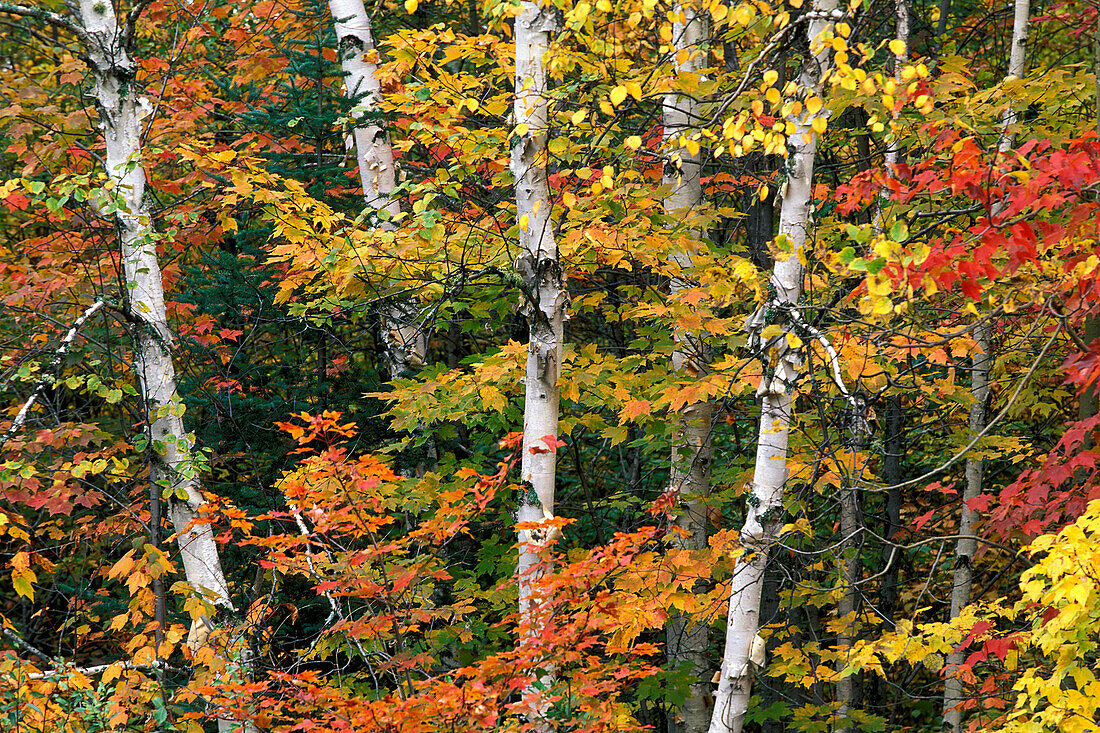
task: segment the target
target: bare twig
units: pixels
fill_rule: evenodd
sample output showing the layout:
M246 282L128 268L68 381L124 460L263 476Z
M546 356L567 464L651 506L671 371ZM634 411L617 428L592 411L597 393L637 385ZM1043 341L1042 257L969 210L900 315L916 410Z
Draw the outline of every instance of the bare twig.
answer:
M54 381L52 374L60 365L63 358L81 326L93 315L105 305L105 300L99 299L88 308L84 312L74 323L55 351L51 363L37 382L33 392L20 409L8 430L0 441L0 450L16 434L26 420L30 410L47 385Z

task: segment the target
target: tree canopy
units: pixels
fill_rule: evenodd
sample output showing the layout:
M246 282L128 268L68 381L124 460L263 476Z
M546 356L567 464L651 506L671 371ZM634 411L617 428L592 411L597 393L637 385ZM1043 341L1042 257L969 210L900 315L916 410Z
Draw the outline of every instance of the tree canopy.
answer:
M1100 12L1094 2L985 4L961 0L474 0L30 1L0 6L0 729L31 731L659 731L663 732L1100 731L1100 447Z

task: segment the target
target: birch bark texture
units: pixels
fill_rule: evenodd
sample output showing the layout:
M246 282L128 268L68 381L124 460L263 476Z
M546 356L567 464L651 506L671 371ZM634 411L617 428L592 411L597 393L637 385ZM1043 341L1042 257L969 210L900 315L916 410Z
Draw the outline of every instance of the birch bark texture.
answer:
M759 629L761 595L768 556L782 526L784 490L787 474L787 452L793 393L802 366L798 352L788 347L784 332L759 347L769 359L758 392L762 404L753 479L750 489L746 519L740 534L743 552L734 565L721 671L709 733L741 733L750 699L754 667L752 653ZM796 130L789 138L788 176L782 201L778 235L791 249L785 260L777 258L770 280L774 298L745 323L757 341L771 314L779 315L797 308L801 294L803 275L801 260L812 224L812 181L815 163L817 138L812 128L813 120L826 114L824 105L814 114L807 110L792 120ZM807 34L811 54L799 76L798 89L807 96L819 96L831 63L830 48L820 41L833 24L837 0L815 0Z
M714 406L708 401L698 401L684 406L674 418L670 462L670 489L681 497L675 524L680 531L673 544L680 550L701 550L707 548L707 528L704 498L709 494L712 453L711 437ZM701 183L701 153L696 147L694 155L682 141L697 128L699 102L693 97L672 91L663 97L662 112L666 155L663 182L670 192L663 202L664 211L674 222L688 222L687 232L678 230L677 235L685 246L670 255L675 272L686 273L693 265L693 249L698 246L702 232L689 224L703 203ZM679 711L673 714L669 726L671 733L703 733L709 725L709 682L706 678L708 642L708 626L677 616L668 623L666 651L670 668L690 663L693 671L688 695ZM690 74L698 76L706 66L709 35L705 11L683 2L673 9L674 70L677 76ZM673 333L676 344L672 357L674 371L682 378L696 378L708 372L710 357L701 335L680 329ZM673 295L690 287L690 282L682 275L672 277L670 286Z
M226 610L234 609L210 525L198 521L204 501L191 456L192 436L185 431L171 352L172 336L168 326L155 238L144 197L146 175L142 162L142 122L149 105L137 97L134 80L137 69L126 48L125 39L110 2L80 0L80 11L87 51L95 81L95 95L105 139L107 173L116 210L114 217L120 232L120 244L126 288L125 309L135 332L135 362L146 412L150 442L156 457L150 478L168 492L167 511L174 526L187 582L216 606Z
M396 164L388 133L377 116L382 87L377 72L377 56L371 28L371 21L362 0L329 0L329 7L338 41L340 62L344 77L346 98L359 102L352 113L357 123L351 135L366 206L379 212L387 212L388 218L380 219L378 226L392 229L391 221L401 213L400 202L393 196L397 178ZM424 366L427 360L427 332L418 322L418 309L413 302L396 298L381 308L385 362L391 379L404 377Z
M976 515L968 503L981 494L983 481L983 460L970 455L965 461L965 485L962 498L958 533L960 537L956 547L951 596L950 619L956 618L970 601L973 570L971 562L978 546L974 532ZM969 430L976 435L986 427L991 359L991 336L988 322L982 321L975 327L974 338L976 349L971 358L971 404L969 418ZM962 726L962 710L959 706L963 698L963 683L952 671L965 661L966 652L952 652L947 659L947 675L945 679L944 710L944 727L954 733L960 733Z
M150 110L147 102L137 96L136 65L128 53L125 35L108 0L80 0L79 8L84 44L93 73L95 97L105 140L105 164L119 237L125 287L123 295L127 317L134 333L135 366L144 406L148 437L154 458L151 468L151 491L167 495L167 510L174 529L187 583L221 611L234 610L211 526L200 519L204 500L192 456L193 438L184 428L183 405L178 396L171 346L173 338L168 325L155 234L145 200L146 175L142 160L143 120ZM204 616L193 623L187 642L194 650L203 645L212 625ZM219 733L256 730L249 721L218 719ZM247 645L238 651L239 659L228 666L236 671L249 662Z
M1013 31L1008 69L1005 81L1023 78L1026 72L1028 33L1030 14L1030 0L1015 0L1014 4L1013 25ZM1019 115L1010 104L1002 118L1002 129L998 142L998 152L1005 153L1014 146L1015 135L1011 129L1017 122Z
M345 78L345 93L348 98L360 102L351 114L357 122L352 134L366 206L396 216L401 213L400 203L391 196L396 186L396 168L392 149L386 129L378 123L377 108L381 93L376 64L377 53L374 44L370 20L362 0L329 0L329 7L338 41L341 67Z
M554 517L559 399L558 379L560 374L565 313L567 300L553 229L546 168L548 124L548 106L545 61L552 33L559 29L555 8L541 5L535 0L525 0L515 21L515 90L514 113L515 128L510 163L516 195L519 254L514 267L523 285L529 336L524 383L525 387L521 469L522 493L517 512L518 523L538 523ZM529 635L537 635L534 590L537 580L538 548L554 534L554 530L520 530L518 565L520 622L527 625Z
M981 494L984 475L983 460L975 456L968 456L965 465L965 483L960 510L959 527L951 596L950 619L956 618L971 599L973 570L971 562L978 547L975 533L976 514L968 503ZM971 390L972 401L969 418L969 429L976 435L986 427L991 361L992 332L989 322L980 320L974 328L975 352L972 357ZM953 651L947 658L947 674L945 678L943 726L952 733L961 733L963 712L960 706L964 691L962 682L953 672L965 659L965 654ZM1017 0L1014 4L1013 32L1009 63L1005 81L1022 78L1026 72L1026 54L1030 9L1030 0ZM1003 114L997 149L1003 155L1014 147L1015 135L1011 128L1017 123L1018 115L1010 104ZM991 210L992 219L998 217L1006 204L1002 200L994 203Z

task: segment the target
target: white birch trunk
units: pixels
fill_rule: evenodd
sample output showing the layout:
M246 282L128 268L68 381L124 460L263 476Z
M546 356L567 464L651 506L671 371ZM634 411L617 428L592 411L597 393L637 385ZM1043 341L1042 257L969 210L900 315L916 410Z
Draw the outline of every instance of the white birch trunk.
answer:
M341 67L345 75L345 94L365 109L354 113L355 119L360 120L367 114L376 114L381 88L374 59L376 53L369 18L362 0L328 0L338 41ZM376 120L367 120L353 129L352 136L365 202L368 208L387 212L391 219L401 213L400 203L393 195L396 184L396 166L387 130ZM427 360L427 333L417 321L418 310L412 302L399 299L381 308L382 338L385 348L383 356L391 379L405 377L423 367ZM388 220L381 220L379 226L392 227Z
M338 40L341 67L345 75L346 94L351 99L357 99L367 113L375 113L380 97L380 83L377 76L377 66L372 59L376 53L369 18L362 0L328 0ZM356 126L352 134L365 201L373 209L386 211L393 217L401 212L399 202L391 197L396 184L396 169L391 145L385 128L375 121L367 121L366 125ZM363 118L364 112L360 111L354 114L356 120Z
M119 227L124 274L127 282L126 307L137 331L136 364L147 411L151 437L158 459L154 464L153 479L172 492L167 505L176 531L187 581L220 608L233 609L210 525L194 524L204 500L190 455L192 439L183 426L182 405L176 392L175 374L170 349L172 336L168 328L161 277L156 254L156 244L144 198L145 174L141 158L141 140L144 103L136 98L133 78L137 68L127 53L110 1L81 0L80 7L95 79L95 92L105 136L107 172L113 187L111 193L118 208L115 217Z
M787 348L784 333L764 347L773 354L758 391L762 403L756 459L746 519L740 538L745 553L737 560L732 575L724 654L709 733L740 733L747 712L754 670L749 658L759 629L760 600L768 554L782 524L784 487L787 476L787 450L793 393L801 366L798 353ZM793 121L797 129L789 139L788 177L781 210L778 234L788 242L793 252L784 260L777 260L770 280L775 292L771 308L758 311L747 326L757 332L763 328L765 311L796 308L801 294L803 272L799 257L805 248L812 220L811 188L817 140L811 126L814 118L826 114L824 107L815 115L805 112ZM831 26L837 0L814 0L814 15L807 30L813 56L800 73L799 86L806 94L820 95L830 58L828 47L813 42Z
M1026 56L1030 10L1030 0L1014 0L1014 10L1013 31L1009 63L1006 79L1022 79L1026 72ZM1002 118L1002 129L998 142L998 152L1005 153L1014 146L1015 137L1010 128L1015 125L1018 119L1018 113L1010 106L1005 112Z
M896 18L896 38L905 44L906 51L894 56L894 81L899 86L903 83L902 74L906 63L907 57L910 32L909 21L909 5L908 0L896 0L895 4ZM888 178L895 178L897 169L899 153L899 146L896 137L892 134L886 144L885 157L885 173ZM875 233L881 235L885 232L884 208L888 201L887 189L884 188L877 199L873 226Z
M977 548L977 541L974 535L975 514L966 503L981 494L983 479L983 461L976 457L967 457L965 465L965 485L960 512L959 540L957 544L951 598L950 620L956 618L970 600L973 571L971 563ZM980 432L986 425L986 404L991 363L991 333L989 323L979 322L974 331L975 342L979 352L972 357L971 395L973 400L970 411L969 428L974 433ZM1017 0L1014 4L1013 36L1006 79L1021 78L1026 74L1026 54L1030 7L1029 0ZM963 711L958 707L963 698L963 683L951 672L965 660L965 654L952 652L947 659L948 675L945 680L943 726L953 733L961 733ZM1011 130L1019 117L1010 105L1003 115L998 144L998 153L1007 153L1014 145L1015 136ZM992 206L992 216L997 218L1005 206L1003 199Z
M676 416L671 443L670 488L682 497L675 522L684 534L673 541L680 550L701 550L708 546L705 506L702 500L710 491L711 437L714 408L710 402L696 402L684 406ZM671 189L664 203L665 212L678 221L689 221L703 203L700 175L700 153L692 154L679 138L697 128L699 103L694 98L672 92L663 99L663 125L667 154L663 183ZM708 627L704 624L676 617L668 624L666 654L671 668L689 662L694 669L688 697L670 722L670 730L676 733L703 733L709 724L709 681L705 676L708 646ZM698 74L706 65L708 32L705 11L681 3L674 10L673 36L676 74ZM678 331L673 334L678 346L672 355L674 372L689 379L704 375L708 370L709 354L700 334ZM693 264L692 252L681 250L671 256L673 264L683 272ZM673 277L671 284L673 294L691 286L683 277ZM692 230L680 235L698 241L702 232Z
M192 457L192 436L185 431L171 352L172 335L168 327L162 282L156 251L156 241L144 199L145 173L142 161L142 121L148 104L137 97L135 83L136 66L129 55L110 0L80 0L80 15L95 82L95 94L105 138L107 172L118 227L126 292L124 296L127 314L136 333L135 362L148 424L148 435L155 458L150 479L166 493L168 513L174 527L187 582L217 608L232 612L233 606L210 525L198 522L204 501ZM252 724L219 719L219 731L252 730ZM247 662L247 647L239 651L243 662Z
M983 479L983 460L976 457L967 457L965 464L965 480L958 533L960 537L956 547L951 600L950 618L954 619L970 601L972 577L972 560L977 548L977 541L974 535L975 513L967 503L981 494ZM970 408L969 430L976 435L986 427L986 405L991 362L990 328L988 322L980 322L975 329L974 338L977 351L972 354L971 393L973 401ZM948 675L945 680L944 711L944 727L954 733L960 733L962 725L962 710L957 707L963 698L963 686L961 680L951 672L965 660L965 652L952 652L947 659Z
M540 522L553 516L555 497L556 447L546 442L555 440L558 432L559 389L564 317L567 301L551 219L546 167L548 123L547 83L544 62L552 33L558 29L554 8L541 6L537 0L525 0L515 22L515 62L516 68L514 120L521 133L515 135L510 164L515 184L520 253L515 267L526 288L529 341L525 379L524 423L520 477L524 487L517 511L517 522ZM532 570L538 561L537 548L552 532L519 531L518 577L520 622L530 624L530 634L538 635L533 592L537 578ZM545 706L537 700L532 703L530 717L539 720L545 716Z

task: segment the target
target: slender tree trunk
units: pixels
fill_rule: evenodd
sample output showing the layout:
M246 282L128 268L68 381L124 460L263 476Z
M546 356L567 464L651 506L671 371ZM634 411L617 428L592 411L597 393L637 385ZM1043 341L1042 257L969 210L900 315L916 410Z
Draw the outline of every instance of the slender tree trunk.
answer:
M136 332L136 365L148 416L149 431L156 459L152 467L153 480L163 487L168 513L175 527L187 581L219 607L233 609L211 528L208 524L194 524L204 500L191 458L192 437L184 429L170 346L173 339L168 327L160 271L156 253L156 240L144 200L145 174L141 159L141 132L146 103L135 98L133 80L137 68L127 52L110 2L82 0L80 7L95 79L95 92L106 141L106 163L115 198L126 287L126 309Z
M788 348L784 333L768 344L762 344L762 353L775 352L760 384L761 412L757 452L746 520L740 535L744 553L734 564L721 673L710 728L710 733L738 733L742 729L751 693L753 666L749 659L758 634L761 591L770 548L784 519L783 492L787 476L787 448L793 393L801 367L798 353ZM817 115L806 112L792 121L797 129L789 139L788 177L782 203L778 234L789 242L793 253L775 264L770 281L774 289L774 301L757 312L746 325L757 334L766 326L766 313L797 308L801 293L803 273L800 261L811 223L812 198L811 191L817 139L811 125ZM807 35L814 52L800 74L799 89L807 95L819 95L829 66L829 49L813 43L831 24L837 0L815 0Z
M904 415L900 396L892 395L887 398L886 407L883 471L883 477L888 488L886 494L886 519L884 535L888 541L894 542L901 527L902 490L898 487L902 482L902 457L904 453L903 431ZM883 550L882 558L885 569L881 586L881 611L888 620L893 621L897 606L898 583L900 559L898 550L889 543Z
M547 82L544 62L552 33L558 28L555 10L534 0L524 0L515 22L515 63L516 69L514 119L517 127L510 164L515 184L520 253L515 268L524 285L529 338L525 378L524 423L521 464L522 493L517 512L518 523L542 522L554 515L559 399L558 381L561 365L564 318L568 297L564 286L551 217L546 167L548 124ZM520 530L518 563L520 624L527 626L527 639L539 635L535 590L539 548L556 533L552 530ZM534 691L527 691L531 701L528 718L545 725L546 706ZM545 671L551 672L548 659Z
M371 60L375 51L370 20L362 0L329 0L329 7L334 23L347 96L367 111L374 111L380 99L381 86L377 74L377 65ZM400 202L392 196L396 185L396 165L387 130L373 118L354 128L352 135L366 207L380 213L379 226L391 228L390 220L401 213ZM386 304L381 308L383 355L391 379L401 378L420 369L427 362L427 334L417 318L419 310L414 303L400 298ZM357 120L363 120L363 110L352 113Z
M1098 12L1094 32L1094 61L1096 132L1100 137L1100 12ZM1094 387L1087 387L1081 392L1078 409L1078 419L1085 419L1095 416L1100 408L1100 396ZM1100 336L1100 316L1093 314L1086 314L1083 324L1083 331L1082 336L1085 343L1089 344Z
M974 535L975 513L967 503L981 494L983 479L983 460L976 457L967 457L965 465L965 484L960 512L959 534L961 538L957 543L952 587L950 616L953 620L970 601L972 577L972 559L978 546ZM980 432L986 425L986 407L991 360L990 328L984 321L975 328L974 337L977 350L972 356L971 393L973 401L970 409L969 428L972 433ZM955 733L961 733L962 711L958 706L963 698L962 681L951 673L965 660L965 652L952 652L947 658L948 674L945 680L944 711L944 727Z
M192 436L185 431L171 352L172 337L167 321L163 288L156 250L156 238L144 197L145 178L141 146L142 120L148 110L146 102L135 97L136 66L128 52L111 3L94 0L80 0L80 12L87 53L92 65L95 95L106 142L106 164L120 237L121 256L126 283L124 290L125 308L135 335L135 364L146 413L147 431L152 453L151 480L166 500L168 514L174 527L187 582L217 608L231 612L233 606L210 525L198 522L204 501L192 457ZM251 729L249 724L220 719L219 730Z
M972 574L972 559L978 547L974 533L975 515L968 502L981 494L983 477L983 461L976 457L968 457L965 466L965 485L960 512L959 540L957 544L952 590L950 618L954 619L970 601ZM991 364L991 331L988 322L981 322L975 327L974 338L978 352L972 358L970 430L975 433L984 429L986 424L986 405ZM1013 35L1009 63L1006 78L1022 78L1026 72L1026 52L1030 7L1029 0L1016 0L1014 7ZM951 653L947 658L948 674L945 680L943 725L953 733L960 733L962 726L962 711L959 706L963 696L962 682L952 672L966 659L962 653ZM997 147L999 153L1007 153L1014 145L1015 136L1011 129L1017 121L1018 115L1011 106L1004 113ZM1003 201L997 201L992 208L992 219L998 217L1005 206Z
M345 76L346 95L368 111L373 111L379 102L381 89L377 74L377 65L370 59L375 51L370 21L362 0L329 0L329 8L332 16L339 45L341 67ZM374 118L356 126L352 133L366 206L386 213L392 218L401 213L400 203L392 197L396 184L396 169L392 149L387 132ZM356 120L363 119L363 109L353 113Z
M677 416L671 443L670 488L682 497L675 523L682 533L676 535L675 544L682 550L701 550L707 548L707 531L705 499L710 490L711 436L714 408L710 402L694 402L683 407ZM699 152L693 155L680 139L696 127L698 102L692 97L670 92L663 101L663 123L667 154L663 183L671 190L664 202L664 210L677 221L689 221L703 203L700 175L701 162ZM706 677L708 641L708 626L677 617L667 627L667 654L670 668L689 663L692 669L691 685L683 706L670 720L669 730L674 733L701 733L707 729L710 716L708 705L709 681ZM673 37L676 74L697 74L705 67L708 32L705 11L680 3L674 9ZM674 370L680 376L690 378L705 375L709 366L709 354L701 336L680 330L673 334L678 346L672 356ZM672 263L683 272L691 267L693 260L690 245L672 255ZM681 275L673 278L671 288L673 295L691 286ZM679 235L695 244L699 240L700 230L694 229Z
M935 31L935 40L942 45L942 36L946 33L948 24L948 17L950 13L951 5L951 0L940 0L939 9L939 16Z
M758 268L770 270L774 265L769 247L774 235L774 212L776 200L775 185L769 187L765 196L762 200L755 190L749 190L746 194L748 200L746 206L746 246L752 261ZM778 156L760 154L752 154L749 165L763 177L781 167L782 163L777 161Z
M1030 0L1015 0L1014 9L1013 31L1009 63L1006 79L1021 78L1026 74L1026 53L1028 41L1028 32L1030 12ZM1011 129L1018 120L1018 113L1010 106L1005 110L1002 120L1001 131L998 142L998 151L1002 153L1008 152L1014 145L1015 135Z
M906 50L894 56L894 79L896 84L902 85L902 75L907 59L910 30L909 25L909 0L896 0L895 4L896 20L896 36L905 46ZM887 142L885 154L885 173L888 178L895 178L897 169L899 154L899 143L892 133ZM885 215L885 207L889 200L888 190L883 187L876 202L876 207L873 223L873 227L876 234L883 234L886 228Z
M837 638L838 672L847 666L847 653L855 638L855 630L861 597L858 582L862 568L859 532L862 522L857 483L863 470L862 456L869 432L865 403L860 397L853 397L846 411L846 442L852 456L849 478L840 491L840 521L843 540L841 545L843 593L838 604L838 617L842 626ZM836 731L852 731L849 716L856 703L859 692L858 677L854 674L837 678L836 691L838 704Z

